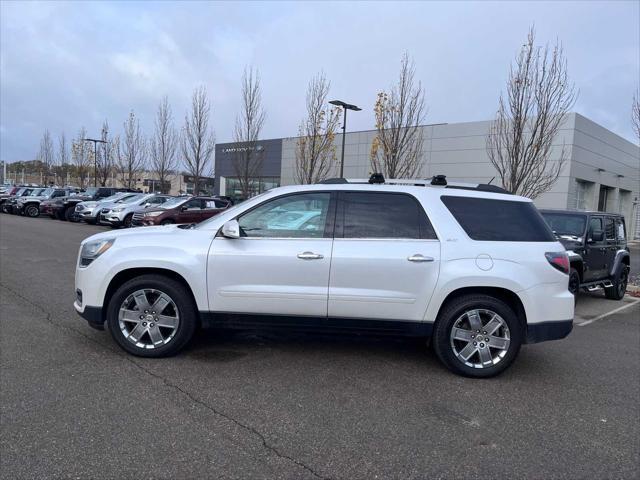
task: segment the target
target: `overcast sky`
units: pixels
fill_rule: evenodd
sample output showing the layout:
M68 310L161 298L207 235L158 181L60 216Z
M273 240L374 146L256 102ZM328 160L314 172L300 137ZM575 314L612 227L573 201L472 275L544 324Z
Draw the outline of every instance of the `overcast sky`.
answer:
M63 130L71 138L83 124L90 135L98 135L105 117L117 134L131 108L136 112L146 133L152 133L153 115L162 96L168 95L177 126L181 126L192 89L205 84L213 104L213 123L218 143L231 141L234 121L240 102L240 78L246 64L259 68L267 117L262 138L293 137L304 114L304 97L309 78L322 69L331 81L331 97L359 105L364 111L350 115L348 130L373 129L373 107L377 92L390 86L396 80L401 56L405 50L415 59L416 73L426 90L429 109L426 124L492 119L512 60L523 43L530 25L535 23L539 43L562 41L568 61L570 75L580 92L575 110L632 141L630 118L631 102L640 74L640 2L430 2L255 3L117 2L2 2L0 8L0 158L9 162L35 158L42 133L47 127L56 138Z

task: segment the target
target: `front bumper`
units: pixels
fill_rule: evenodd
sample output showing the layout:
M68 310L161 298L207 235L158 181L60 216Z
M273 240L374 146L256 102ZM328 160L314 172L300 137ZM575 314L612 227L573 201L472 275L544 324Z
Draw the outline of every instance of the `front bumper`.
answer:
M105 214L100 213L99 218L99 223L106 224L113 226L121 226L124 221L124 212L120 213L116 212L109 212Z
M85 306L81 306L76 299L74 303L74 307L77 313L88 322L89 326L96 329L100 330L104 330L104 319L101 307Z

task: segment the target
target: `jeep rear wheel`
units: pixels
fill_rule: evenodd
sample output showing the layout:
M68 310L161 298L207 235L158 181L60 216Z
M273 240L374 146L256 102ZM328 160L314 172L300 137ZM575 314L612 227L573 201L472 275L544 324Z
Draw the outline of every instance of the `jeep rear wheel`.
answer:
M462 296L450 302L441 312L436 323L432 341L437 356L453 372L466 376L480 378L495 376L505 370L517 356L523 339L524 333L519 320L511 307L501 300L491 296L478 294Z
M613 287L605 288L605 294L606 298L616 300L620 300L624 298L626 292L628 281L629 272L629 268L624 264L622 264L617 275L612 280Z
M194 334L197 323L197 311L191 295L183 285L171 278L160 275L143 275L127 282L116 291L110 300L107 309L107 325L114 340L126 351L134 355L148 357L163 357L175 354L187 344Z

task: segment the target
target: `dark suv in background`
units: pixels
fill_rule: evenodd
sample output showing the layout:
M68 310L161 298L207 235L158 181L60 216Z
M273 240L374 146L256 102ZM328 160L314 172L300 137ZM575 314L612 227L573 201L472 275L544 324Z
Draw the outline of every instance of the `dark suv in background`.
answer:
M626 227L623 215L601 212L590 212L563 210L541 210L542 215L558 239L569 253L570 268L569 290L576 295L582 289L593 291L603 288L607 298L619 300L624 297L628 282L630 266L630 255L626 240Z

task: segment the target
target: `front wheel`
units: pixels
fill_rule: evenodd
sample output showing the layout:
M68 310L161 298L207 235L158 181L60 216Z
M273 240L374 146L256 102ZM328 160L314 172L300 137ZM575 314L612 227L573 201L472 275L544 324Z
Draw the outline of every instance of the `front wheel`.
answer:
M166 220L162 220L160 224L163 225L170 225L175 223L174 220L170 219L164 219Z
M131 228L132 224L132 220L133 214L129 214L124 218L123 222L123 226L126 228Z
M78 222L80 221L78 217L75 213L74 207L70 207L65 210L64 214L65 220L69 221L70 222Z
M146 357L164 357L176 354L187 344L194 334L197 324L197 310L190 293L182 284L168 277L160 275L142 275L123 284L115 293L109 302L106 321L110 332L115 341L126 351L134 355Z
M453 372L464 376L482 378L494 376L502 372L515 360L524 337L524 332L520 322L512 308L500 299L481 294L458 297L443 308L436 322L432 340L435 352L441 361Z
M605 295L607 299L620 300L624 298L626 292L628 281L629 272L629 268L624 264L622 264L619 272L612 280L613 287L605 288Z
M29 205L24 209L24 213L26 216L34 218L39 216L39 209L37 205Z

